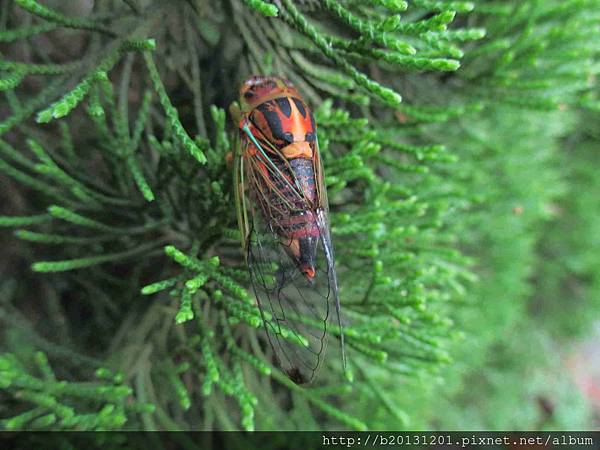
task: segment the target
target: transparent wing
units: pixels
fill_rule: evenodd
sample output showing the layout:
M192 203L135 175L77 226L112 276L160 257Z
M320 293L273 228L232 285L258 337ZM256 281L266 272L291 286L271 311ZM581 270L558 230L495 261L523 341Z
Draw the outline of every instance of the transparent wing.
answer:
M319 226L322 231L323 248L327 251L324 253L331 271L328 272L329 282L331 287L336 313L339 332L340 345L343 368L345 372L347 366L341 310L335 265L335 259L333 247L330 234L329 207L323 165L318 140L316 137L315 148L315 154L313 161L320 208L317 213Z
M251 216L251 231L248 244L248 263L255 291L268 337L273 348L277 364L298 384L309 382L314 378L323 360L326 347L329 323L333 312L332 304L333 298L332 287L330 282L332 268L325 257L326 253L322 241L317 245L317 272L311 283L301 273L285 249L286 244L266 226L260 214L254 212Z

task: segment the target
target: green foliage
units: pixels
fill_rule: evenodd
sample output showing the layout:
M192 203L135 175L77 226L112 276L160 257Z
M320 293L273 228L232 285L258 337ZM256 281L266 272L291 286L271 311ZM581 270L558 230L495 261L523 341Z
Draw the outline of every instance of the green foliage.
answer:
M543 262L536 270L535 277L539 288L535 293L531 307L540 323L550 328L563 339L584 336L587 329L592 325L600 307L600 280L597 268L600 261L598 251L600 243L596 232L599 203L600 183L595 166L599 137L592 124L597 123L599 116L597 111L585 111L580 113L581 126L577 135L565 142L562 152L558 156L563 178L567 182L562 196L549 207L556 219L547 224L543 237L538 244L539 252Z
M11 180L0 227L13 227L19 258L35 271L9 270L1 288L0 427L7 429L338 429L480 427L511 428L509 401L524 401L523 390L505 396L508 382L494 383L498 372L510 381L529 373L528 355L550 351L542 343L558 327L572 334L583 327L558 320L573 309L559 302L574 276L586 292L578 296L577 315L589 314L588 292L598 292L597 247L593 231L599 177L593 172L593 146L599 136L581 126L597 117L596 105L598 2L376 0L165 2L110 2L97 6L85 17L29 0L0 5L0 95L7 97L6 116L0 119L0 174ZM239 245L229 159L235 130L224 113L242 80L254 72L288 76L315 111L326 174L349 366L345 373L337 354L339 331L332 330L326 363L315 386L298 387L275 367ZM43 57L35 46L58 47L63 39L81 44L64 57ZM574 421L540 422L532 407L523 418L523 429L556 425L584 428ZM284 338L302 346L302 338L284 330ZM588 194L577 196L579 185L591 186ZM530 393L542 388L542 381L526 386ZM534 276L554 281L547 283L531 284ZM487 400L499 414L485 414ZM540 357L538 377L543 380L544 362ZM577 131L577 143L562 140Z
M21 361L12 354L0 354L0 373L2 381L0 387L5 393L21 400L23 404L22 411L9 411L13 415L2 419L2 428L6 430L46 429L75 430L109 430L122 428L130 413L153 412L154 408L151 404L139 404L131 401L132 389L123 384L123 375L115 374L104 368L96 370L96 382L80 382L58 381L44 353L35 352L31 361Z
M556 272L565 259L578 259L584 252L579 248L566 248L548 255L546 247L562 247L565 239L587 245L590 233L547 234L546 228L554 229L565 220L561 204L571 201L569 191L592 180L570 175L564 168L581 163L571 152L564 153L572 144L563 142L564 137L587 127L569 107L580 104L581 94L593 95L595 72L593 53L584 52L588 42L580 39L582 34L596 31L579 29L593 10L562 9L544 1L534 18L528 16L527 29L505 26L489 27L488 38L510 42L503 51L487 67L479 60L464 65L468 80L472 79L470 73L477 64L477 72L486 74L480 88L470 84L465 95L471 96L485 91L488 96L481 116L459 121L458 126L437 130L450 147L459 148L460 168L464 192L474 192L473 205L467 218L458 224L464 251L478 256L480 281L471 291L469 307L460 312L457 319L468 336L477 336L477 344L454 352L464 365L443 389L448 403L435 418L441 428L520 429L578 427L571 417L580 413L579 420L584 420L583 405L569 417L560 418L566 410L564 394L580 400L566 376L562 376L553 394L545 384L551 372L559 372L564 362L554 359L557 348L549 349L547 341L558 347L559 328L551 321L559 321L584 334L589 322L571 314L589 314L598 307L592 295L579 296L577 289L557 287L565 276ZM585 216L598 208L568 216L575 223L589 223ZM537 403L540 398L552 404L555 410L550 417ZM540 45L549 56L547 60L540 54L532 55L530 45ZM571 58L554 59L563 47L572 49ZM556 271L531 283L533 276L550 268ZM517 417L507 411L518 405L523 414ZM533 380L525 386L520 381L529 377ZM561 305L561 311L552 310L553 305ZM482 48L492 48L491 43L483 43ZM569 300L580 297L579 305ZM524 20L517 14L517 24ZM587 273L596 273L590 266Z
M278 14L278 10L276 6L268 3L262 0L244 0L245 3L251 8L263 15L269 17L276 17Z

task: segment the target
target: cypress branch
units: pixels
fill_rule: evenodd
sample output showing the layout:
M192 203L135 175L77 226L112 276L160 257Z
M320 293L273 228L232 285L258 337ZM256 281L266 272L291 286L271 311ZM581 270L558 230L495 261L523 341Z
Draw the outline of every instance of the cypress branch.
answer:
M92 266L108 262L121 261L133 257L145 254L157 248L156 244L152 243L152 244L143 245L133 249L115 253L108 253L98 256L93 256L69 260L57 261L49 261L37 262L32 265L32 270L39 272L59 272L73 270Z
M29 12L42 18L69 28L81 29L100 32L108 35L112 37L117 37L116 33L93 20L85 18L73 18L67 17L47 7L40 4L34 0L14 0L18 5Z
M151 55L148 53L144 53L144 59L146 63L152 83L167 116L171 127L177 138L184 148L192 156L201 164L206 164L206 158L203 152L189 136L179 121L177 110L173 107L163 85Z
M401 95L388 88L384 87L370 79L364 74L358 71L341 56L331 48L327 41L300 13L290 0L281 0L286 9L286 14L282 17L312 40L325 56L326 56L353 78L355 82L391 106L397 106L401 101Z
M277 17L279 11L277 7L262 0L243 0L246 5L250 8L263 15L267 17Z

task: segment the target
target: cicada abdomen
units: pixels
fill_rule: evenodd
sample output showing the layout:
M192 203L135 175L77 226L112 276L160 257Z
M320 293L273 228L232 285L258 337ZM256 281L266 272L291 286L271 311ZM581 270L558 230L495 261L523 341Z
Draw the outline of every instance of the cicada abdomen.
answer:
M323 361L331 319L336 316L342 348L342 359L345 365L343 339L335 264L329 229L328 208L322 164L319 153L316 124L312 113L295 88L289 81L277 77L255 76L243 82L240 91L239 145L234 166L239 223L247 262L266 331L273 350L276 363L298 384L309 382L314 378Z

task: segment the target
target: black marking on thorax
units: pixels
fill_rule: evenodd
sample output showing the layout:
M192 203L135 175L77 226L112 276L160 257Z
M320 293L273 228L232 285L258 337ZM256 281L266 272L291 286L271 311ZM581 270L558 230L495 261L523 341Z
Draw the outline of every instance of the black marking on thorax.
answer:
M304 119L306 116L306 110L303 103L300 99L294 98L293 99L293 100L299 112L302 116Z
M272 136L277 139L282 139L283 135L283 127L279 116L276 110L273 109L274 101L268 101L257 106L255 109L259 111L263 115L266 122L270 129Z
M275 100L279 108L284 115L289 118L290 117L292 112L291 107L291 105L288 98L284 97L275 99Z

